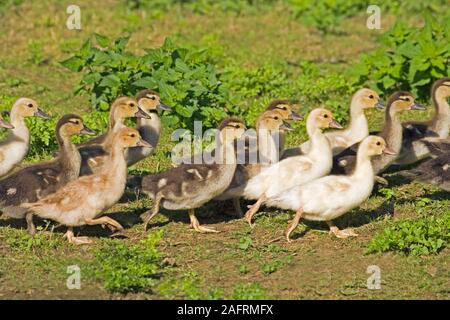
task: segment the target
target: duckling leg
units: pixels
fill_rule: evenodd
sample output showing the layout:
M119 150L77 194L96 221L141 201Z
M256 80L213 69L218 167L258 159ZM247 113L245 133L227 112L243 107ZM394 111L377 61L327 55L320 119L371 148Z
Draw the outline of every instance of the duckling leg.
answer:
M236 215L240 218L241 218L245 215L244 214L241 207L240 203L240 199L238 198L233 198L233 205L236 211Z
M33 214L32 212L28 212L26 215L27 229L28 233L33 236L36 234L36 228L33 221Z
M328 221L325 223L327 223L330 229L330 233L332 233L338 238L343 238L354 237L359 236L353 230L349 228L348 229L340 230L337 226L336 227L332 221Z
M144 229L146 232L149 223L152 218L158 214L160 209L160 205L162 197L161 198L160 196L155 199L155 202L151 210L148 215L145 219L144 222Z
M252 219L255 213L257 213L262 204L268 199L264 193L257 201L256 203L250 206L249 205L249 210L247 211L245 215L245 219L249 224L252 228L254 226L252 223Z
M75 237L73 232L73 228L71 227L69 227L66 233L63 237L68 239L69 243L71 243L77 245L88 244L92 243L92 239L91 241L88 237L83 236L81 237Z
M299 209L296 213L295 217L291 220L290 224L286 232L286 236L287 242L291 242L290 235L295 229L298 225L303 213L303 209Z
M88 225L97 225L99 224L103 225L107 225L113 231L121 231L125 229L116 221L111 218L106 216L102 216L102 217L95 219L86 219L85 222Z
M198 220L195 216L195 209L189 209L189 211L188 211L191 223L191 225L194 229L196 231L202 233L218 233L219 231L209 228L201 226Z

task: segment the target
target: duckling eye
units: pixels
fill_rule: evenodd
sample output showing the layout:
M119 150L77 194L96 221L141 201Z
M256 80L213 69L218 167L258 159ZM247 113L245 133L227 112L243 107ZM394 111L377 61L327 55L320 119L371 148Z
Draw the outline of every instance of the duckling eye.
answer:
M26 105L30 108L34 107L33 106L33 105L34 104L30 103Z
M131 107L135 107L135 103L131 102L133 103L129 103L130 108Z
M156 100L156 97L155 96L151 96L150 99L152 100Z
M382 145L380 144L382 143L378 141L376 144L378 146Z
M132 138L135 138L136 136L134 133L130 135Z
M375 97L373 95L369 95L369 98L372 99Z
M410 98L408 97L404 99L406 100L405 101L409 102L410 100Z
M326 114L322 117L327 118L328 118L328 115Z
M235 125L234 127L237 129L241 128L240 127L240 125Z
M279 117L277 116L273 118L276 120L279 120Z

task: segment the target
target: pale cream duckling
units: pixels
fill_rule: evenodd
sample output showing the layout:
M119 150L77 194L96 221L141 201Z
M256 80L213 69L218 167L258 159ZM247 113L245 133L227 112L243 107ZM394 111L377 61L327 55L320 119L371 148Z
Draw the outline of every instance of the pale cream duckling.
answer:
M134 98L126 97L120 97L115 100L110 109L108 129L106 133L93 139L86 141L78 146L82 159L80 175L87 175L98 171L103 166L109 155L115 135L121 129L125 127L124 121L127 118L135 117L140 118L150 118L150 116L139 107L137 102Z
M243 193L246 199L257 199L257 201L247 212L245 216L246 221L252 226L252 217L259 209L262 204L270 197L294 186L303 184L307 182L325 175L329 173L332 167L332 152L331 145L328 139L321 130L328 128L342 128L341 125L334 120L331 111L323 108L317 108L310 112L307 121L307 131L311 141L311 146L307 154L287 158L269 167L248 181Z
M46 119L50 117L39 108L38 104L34 100L27 98L19 98L14 104L10 113L10 119L12 127L5 141L0 142L0 177L5 175L13 169L15 165L19 164L25 157L29 149L30 135L29 131L26 125L25 118L34 116Z
M241 145L238 144L238 165L232 181L229 187L220 195L213 200L223 201L232 199L237 215L242 218L243 214L240 204L239 199L242 195L248 180L253 177L269 166L279 161L279 146L281 142L281 135L286 131L293 130L289 124L283 120L291 119L291 113L275 108L270 109L262 113L258 118L256 125L256 139L250 137L244 142L248 144L245 148L240 148ZM301 118L296 115L296 119Z
M367 119L364 113L364 109L380 108L380 109L384 108L384 104L381 101L379 96L375 91L365 88L359 90L353 95L350 107L350 124L347 129L336 131L330 131L325 134L330 141L333 151L333 155L335 155L347 148L359 142L369 135L369 129ZM310 141L306 141L297 148L287 149L283 154L282 158L293 156L306 153L310 146Z
M215 163L211 164L184 164L161 173L142 177L135 176L129 180L129 185L139 189L154 201L153 208L149 211L145 221L144 227L146 228L151 219L159 212L161 206L166 209L171 210L188 210L191 224L195 231L203 233L208 232L218 232L217 230L201 226L195 215L195 209L200 207L207 202L213 199L223 192L228 187L232 180L236 169L236 152L234 146L234 141L242 136L246 129L245 124L241 120L234 118L230 118L222 121L219 127L219 141L220 145L217 149L215 157Z
M70 182L56 192L34 203L21 205L28 210L26 217L29 226L29 233L34 234L36 230L32 221L33 214L45 219L50 219L69 227L65 235L70 243L79 244L84 244L92 242L86 237L75 237L73 231L73 227L85 225L106 225L112 229L120 231L124 229L118 222L106 216L99 217L100 214L112 206L120 199L123 194L125 187L127 175L127 165L124 155L124 150L129 147L140 146L150 147L148 143L141 138L139 132L134 129L125 127L118 130L113 139L112 148L108 160L105 165L99 172L88 176L84 176Z
M356 170L350 176L334 175L326 176L309 182L305 184L288 189L268 199L265 203L269 206L277 207L282 209L295 210L296 214L294 218L291 222L286 232L286 238L289 243L290 235L297 226L301 218L317 221L326 221L330 228L330 231L339 238L345 238L358 235L351 229L339 230L332 221L354 208L358 206L370 196L374 185L374 175L371 161L371 157L387 153L392 155L393 151L388 149L383 138L376 136L369 136L362 141L358 149Z
M450 123L450 106L448 102L450 95L450 78L446 77L438 80L433 84L431 92L432 98L434 103L435 111L433 118L427 121L411 121L403 123L403 138L401 151L394 164L408 164L413 163L426 157L430 154L430 152L423 140L427 138L438 138L443 139L449 137Z
M162 128L160 117L158 115L157 111L171 111L170 107L161 102L160 95L155 91L148 89L139 92L136 97L139 107L149 115L149 118L145 118L141 117L137 119L137 129L143 139L153 146L153 148L135 147L128 149L126 153L127 164L130 166L152 154L158 143Z

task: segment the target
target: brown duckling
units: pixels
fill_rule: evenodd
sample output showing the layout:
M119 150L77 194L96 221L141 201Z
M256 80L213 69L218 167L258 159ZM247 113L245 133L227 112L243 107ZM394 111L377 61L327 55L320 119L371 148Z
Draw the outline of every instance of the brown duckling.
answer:
M221 194L230 184L234 175L236 167L236 152L234 146L234 141L242 136L246 129L245 124L240 119L230 118L222 121L219 127L219 141L220 145L215 156L215 163L211 164L182 164L179 166L162 173L140 177L134 177L129 180L129 185L136 187L154 201L153 208L149 211L145 221L145 229L153 217L159 212L161 206L166 209L171 210L188 210L191 224L195 231L200 232L217 232L216 230L201 226L195 215L195 209L200 207L207 202Z
M82 159L80 175L87 175L98 171L104 164L112 147L111 145L117 132L121 129L125 127L124 122L126 118L134 117L141 118L149 118L151 117L139 107L137 102L134 98L126 97L120 97L115 100L111 107L109 119L108 129L106 133L100 136L83 143L78 146Z
M136 128L139 132L142 138L155 148L157 146L162 129L161 121L158 115L157 111L171 111L170 107L161 102L160 95L155 91L148 89L139 92L136 97L139 107L149 115L149 118L145 118L141 117L137 119L137 126ZM155 149L140 147L127 148L126 157L128 165L130 166L152 154Z
M411 180L416 180L436 185L442 189L450 192L450 139L432 140L423 140L423 142L430 151L432 155L432 159L429 159L421 163L420 165L413 169L400 172L401 175Z
M3 213L9 217L19 219L25 217L26 210L18 205L24 203L36 202L43 197L54 192L72 180L76 179L79 175L81 161L81 157L76 147L71 141L71 137L77 134L95 135L95 132L84 125L82 118L77 115L71 114L66 114L58 122L56 126L56 136L59 147L59 152L57 158L49 161L26 167L9 175L0 181L0 207Z
M402 148L399 156L395 163L398 164L408 164L413 163L426 157L429 155L429 151L425 143L422 143L423 139L431 137L443 139L449 137L450 123L450 106L447 99L450 97L450 78L446 77L438 80L433 84L431 92L432 98L434 103L435 111L433 118L427 121L412 121L403 123L403 139Z
M5 175L13 169L15 165L19 164L25 157L29 149L30 135L24 119L33 116L47 119L50 117L39 108L38 104L34 100L27 98L19 98L14 104L11 110L10 115L11 123L12 127L5 141L0 142L0 177Z
M125 127L118 130L112 139L112 147L105 165L98 172L88 176L84 176L70 182L56 192L45 197L34 203L23 204L22 206L28 210L26 217L29 227L29 233L34 234L36 230L32 221L33 214L45 219L51 219L69 227L65 235L69 242L76 244L83 244L92 242L86 237L75 237L73 231L73 227L84 225L106 225L114 230L123 230L123 227L116 221L106 216L99 217L100 214L115 204L122 196L125 188L127 173L127 165L124 156L124 150L129 147L140 146L150 147L146 141L142 140L138 131L134 129Z
M401 149L403 128L401 123L400 116L401 112L409 110L424 110L423 106L415 102L415 99L411 93L401 91L393 94L389 97L385 114L385 123L381 132L375 132L370 134L375 134L383 138L386 142L389 149L393 150L393 154L388 154L384 153L378 156L372 157L372 166L376 175L386 170L396 159ZM357 145L355 145L334 156L332 174L349 174L354 170L356 163L356 151ZM377 181L385 183L384 179L377 177Z

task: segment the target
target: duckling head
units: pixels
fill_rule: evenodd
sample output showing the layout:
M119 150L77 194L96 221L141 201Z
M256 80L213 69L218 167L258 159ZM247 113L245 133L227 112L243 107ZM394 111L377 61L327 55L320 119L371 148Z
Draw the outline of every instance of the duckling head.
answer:
M241 120L237 118L227 118L221 122L218 128L220 132L221 140L223 142L227 141L230 142L241 138L245 132L246 128L245 123Z
M172 109L161 101L160 94L155 91L148 89L140 91L137 95L137 99L139 107L143 110L148 113L155 112L158 110L165 111L171 111Z
M423 110L425 109L422 105L415 102L415 98L414 97L411 93L403 91L398 91L400 92L396 92L389 97L388 101L388 105L387 109L388 109L390 114L410 110Z
M2 115L0 113L0 127L2 127L8 129L14 129L14 126L3 119Z
M37 102L32 99L26 98L19 98L14 104L11 111L11 116L13 116L17 115L23 118L30 117L34 117L32 116L48 119L50 118L50 116L46 114L43 110L39 108Z
M285 122L280 110L276 109L272 109L274 110L269 110L263 113L258 120L257 124L256 125L257 130L262 129L270 131L274 131L283 130L289 131L293 130L289 123Z
M362 88L355 93L351 101L355 101L357 106L358 106L362 109L366 109L375 108L383 109L385 106L383 102L381 100L377 92L374 91L370 89L364 88Z
M324 129L329 128L342 129L343 127L335 120L331 111L327 109L323 108L317 108L313 110L312 110L309 115L307 121L307 127Z
M114 102L111 107L110 116L110 124L114 124L119 121L123 121L123 119L132 117L151 118L148 114L139 107L137 102L134 98L128 97L118 97Z
M361 144L361 147L367 156L371 157L383 154L383 153L391 155L395 155L396 153L389 148L388 148L385 140L381 137L372 135L365 138Z
M275 110L279 111L280 115L281 116L283 120L301 120L304 118L296 112L294 111L292 106L289 102L288 100L273 100L266 109L266 111Z
M449 77L445 77L436 81L433 85L432 90L432 96L437 98L440 99L447 99L450 95L450 79Z
M152 148L153 146L144 140L142 138L137 130L132 128L125 127L125 128L120 129L117 133L115 137L115 144L124 149L124 148L135 147L145 147Z
M56 130L61 136L68 137L78 134L95 135L96 133L95 131L85 126L81 117L77 115L73 114L66 114L59 120L56 126Z

